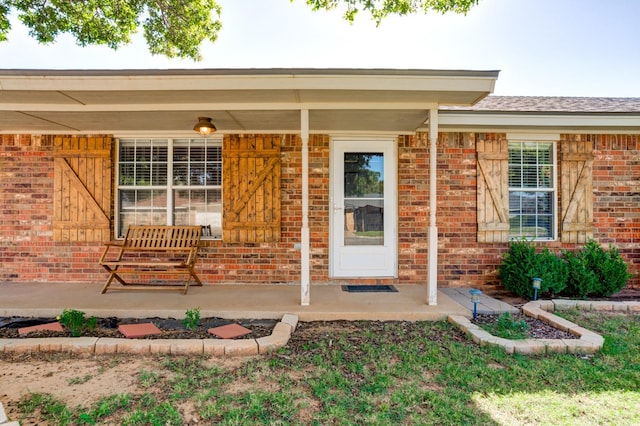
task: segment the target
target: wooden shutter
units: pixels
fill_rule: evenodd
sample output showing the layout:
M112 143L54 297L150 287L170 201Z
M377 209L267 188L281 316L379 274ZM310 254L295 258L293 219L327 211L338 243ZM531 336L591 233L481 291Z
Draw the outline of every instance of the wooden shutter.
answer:
M593 191L592 180L593 158L593 145L591 141L583 141L573 140L561 142L561 206L562 210L560 219L561 227L561 241L569 243L585 243L593 237Z
M477 140L477 198L478 242L505 242L509 240L509 210L508 175L508 145L505 139L498 140Z
M275 135L231 135L225 137L223 144L223 241L248 243L271 242L279 241L281 220L280 201L280 137Z
M110 239L111 222L109 216L112 200L112 170L111 151L112 139L108 137L81 137L55 136L54 141L54 213L53 221L54 241L104 242Z

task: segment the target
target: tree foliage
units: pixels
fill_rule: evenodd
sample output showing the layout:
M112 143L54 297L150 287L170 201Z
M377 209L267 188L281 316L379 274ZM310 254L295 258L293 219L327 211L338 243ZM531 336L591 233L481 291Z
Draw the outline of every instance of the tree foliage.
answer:
M106 45L114 50L129 43L133 34L142 26L150 53L159 55L200 60L200 45L206 40L215 41L221 28L220 16L221 10L216 0L0 0L0 41L6 40L10 29L8 15L13 9L19 19L29 30L29 35L42 44L52 43L59 35L66 33L72 35L80 46L95 45Z
M71 34L80 46L95 45L105 45L114 49L130 43L132 34L142 27L150 52L155 55L163 55L168 57L189 58L197 61L201 59L200 46L206 40L215 41L222 26L220 19L221 9L216 0L0 0L0 41L6 41L11 28L9 15L13 12L28 29L31 37L44 44L51 43L61 34ZM480 0L305 0L313 10L329 10L345 6L345 19L352 22L360 11L368 11L378 24L389 15L405 15L427 11L467 13Z
M452 12L465 14L480 1L478 0L306 0L306 3L314 10L329 10L341 7L347 7L343 17L348 21L353 22L356 16L361 10L369 13L378 25L383 19L391 15L395 15L404 16L421 12L426 13L433 11L443 13Z

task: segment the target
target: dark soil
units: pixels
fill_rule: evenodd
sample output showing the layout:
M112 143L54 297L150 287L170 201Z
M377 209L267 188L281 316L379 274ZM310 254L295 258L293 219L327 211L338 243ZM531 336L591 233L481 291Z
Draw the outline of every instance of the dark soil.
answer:
M544 339L578 339L579 337L571 333L560 330L540 320L520 314L512 314L511 316L514 321L524 320L528 326L528 332L529 338ZM478 325L492 324L496 322L500 315L486 315L477 315L476 321L471 321Z
M193 339L216 338L216 336L208 333L208 329L229 324L239 324L252 332L239 338L252 339L269 336L278 320L250 320L246 319L234 320L215 318L200 318L199 326L194 330L188 329L182 324L182 320L157 318L138 319L109 317L98 319L97 328L90 330L86 330L80 336L103 337L124 337L118 330L118 325L125 324L152 323L161 330L161 334L147 336L145 339ZM18 333L18 328L55 322L55 318L13 318L0 318L0 338L13 338L54 337L71 337L71 332L67 330L62 332L40 331L21 336Z
M521 318L525 320L529 326L529 332L530 338L563 339L577 339L578 337L570 333L559 330L542 321L523 315L512 316L516 321ZM588 300L619 302L628 301L640 301L640 288L625 288L618 292L608 297L594 298L589 298ZM509 304L517 308L520 308L529 301L514 294L504 289L496 289L494 290L485 292L490 296ZM476 324L487 324L495 322L499 315L478 315ZM564 297L553 297L561 300Z

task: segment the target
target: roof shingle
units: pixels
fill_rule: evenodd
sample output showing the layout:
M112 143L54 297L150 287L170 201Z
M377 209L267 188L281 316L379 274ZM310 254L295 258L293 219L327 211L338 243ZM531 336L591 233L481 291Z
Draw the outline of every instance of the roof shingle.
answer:
M640 113L640 98L615 98L593 97L549 97L527 96L488 96L473 106L467 107L442 107L443 110L499 112L546 112L569 113Z

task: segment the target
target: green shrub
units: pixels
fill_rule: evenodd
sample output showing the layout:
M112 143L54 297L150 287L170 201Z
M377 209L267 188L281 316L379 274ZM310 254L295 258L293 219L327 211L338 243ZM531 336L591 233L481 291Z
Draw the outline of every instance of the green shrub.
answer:
M542 279L540 295L551 296L559 293L564 296L585 298L591 296L601 297L610 295L624 288L628 280L632 275L628 273L627 265L617 249L610 246L608 250L603 249L596 241L591 240L578 251L564 251L561 257L546 248L537 253L534 244L525 240L511 242L509 250L504 256L499 269L499 276L506 289L522 297L533 298L532 278L536 277Z
M564 257L569 269L569 278L567 282L567 286L561 294L565 296L584 298L593 293L598 286L598 279L594 271L589 266L585 258L579 250L578 252L564 251Z
M568 267L561 257L553 253L546 248L537 253L534 245L526 240L513 241L499 268L499 276L506 289L520 296L531 299L535 293L532 287L532 278L542 278L540 295L558 294L565 289L568 276Z
M566 263L561 256L551 252L548 248L545 248L537 254L532 278L537 277L542 280L540 293L548 295L556 295L561 293L565 288L567 284L569 272L568 267ZM534 294L530 279L529 284L531 288L530 294Z
M591 240L577 252L565 252L564 256L570 271L567 286L563 294L567 296L576 296L584 298L590 296L608 296L619 291L626 286L627 281L632 275L628 273L627 265L617 249L611 246L606 251L596 241Z
M499 276L506 289L522 297L531 297L532 292L531 283L531 272L536 261L536 254L535 247L531 244L524 240L515 241L510 244L509 250L504 256L499 268Z

